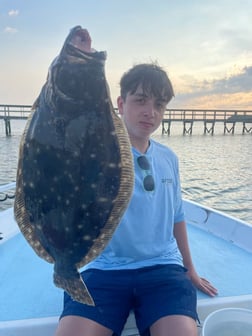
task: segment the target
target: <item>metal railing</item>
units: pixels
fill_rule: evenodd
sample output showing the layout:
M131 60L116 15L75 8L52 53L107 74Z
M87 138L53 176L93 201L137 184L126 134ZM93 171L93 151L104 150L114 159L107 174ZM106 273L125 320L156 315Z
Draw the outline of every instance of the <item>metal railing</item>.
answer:
M221 122L228 121L233 122L233 121L237 122L245 120L252 120L252 110L237 110L215 109L166 109L163 119L165 120L178 121L190 120L197 121L204 121L208 120L223 121ZM22 118L23 119L27 118L30 114L32 105L0 105L0 120L7 117L13 119L17 118L18 119ZM117 108L114 109L117 111Z
M0 105L0 119L7 119L5 118L12 119L27 119L31 112L31 105Z
M210 110L204 109L166 109L163 119L165 121L184 121L188 120L193 121L201 121L232 122L241 122L245 121L248 122L252 122L252 110L218 110L208 109Z
M8 199L14 199L15 195L16 182L11 182L13 183L3 184L5 185L0 185L0 202L2 202Z

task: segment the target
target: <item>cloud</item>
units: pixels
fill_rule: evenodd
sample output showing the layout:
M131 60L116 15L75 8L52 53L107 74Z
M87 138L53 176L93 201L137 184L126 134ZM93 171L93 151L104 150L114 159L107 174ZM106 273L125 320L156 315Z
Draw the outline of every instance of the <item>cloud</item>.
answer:
M245 93L222 94L221 93L217 94L207 94L199 96L195 96L193 97L188 95L183 97L179 96L175 100L174 104L169 107L176 108L201 109L229 109L234 110L232 109L245 110L251 110L252 102L252 96L250 92Z
M211 80L204 80L200 81L191 76L183 76L180 80L185 86L176 93L175 89L175 96L176 98L173 104L177 108L190 106L190 108L217 108L221 109L226 107L251 109L252 103L252 96L251 92L252 84L252 65L243 67L239 72L219 79Z
M211 87L210 92L215 93L231 93L246 92L251 91L252 85L252 66L247 66L242 69L241 73L229 76L228 78L224 78L219 80L215 80L213 81Z
M200 81L191 76L183 76L182 81L184 81L184 87L183 92L178 92L182 98L184 96L197 97L202 95L211 94L226 94L230 93L230 94L243 92L251 92L252 84L252 65L250 66L246 66L241 69L239 73L232 74L223 78L210 80L205 79Z
M9 16L14 17L19 15L19 10L15 10L13 9L9 11L8 14Z
M18 32L19 31L15 28L7 26L6 28L5 26L4 32L10 34L14 34Z

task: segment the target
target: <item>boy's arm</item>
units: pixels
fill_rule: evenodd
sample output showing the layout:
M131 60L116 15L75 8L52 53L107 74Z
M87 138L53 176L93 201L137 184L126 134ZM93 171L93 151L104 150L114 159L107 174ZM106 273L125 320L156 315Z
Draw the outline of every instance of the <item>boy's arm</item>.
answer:
M215 296L217 293L217 289L212 286L210 282L203 278L199 277L194 267L191 255L188 241L187 232L185 220L180 222L174 224L174 237L176 238L178 247L182 256L183 260L184 267L188 269L188 275L195 287L210 296Z

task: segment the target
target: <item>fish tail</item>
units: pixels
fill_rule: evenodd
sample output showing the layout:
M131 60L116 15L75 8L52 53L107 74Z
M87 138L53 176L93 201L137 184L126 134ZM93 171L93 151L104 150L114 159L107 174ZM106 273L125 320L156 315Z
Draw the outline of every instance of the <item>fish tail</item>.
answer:
M61 288L65 290L71 297L74 301L78 301L78 302L92 306L96 306L95 305L94 301L89 292L85 284L80 275L76 277L68 278L64 278L58 274L54 272L54 282L56 286Z

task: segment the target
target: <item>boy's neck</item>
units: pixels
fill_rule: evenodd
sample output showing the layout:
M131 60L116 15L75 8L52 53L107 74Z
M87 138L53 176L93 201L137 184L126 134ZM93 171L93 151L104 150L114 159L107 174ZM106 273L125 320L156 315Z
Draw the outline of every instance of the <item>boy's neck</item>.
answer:
M130 141L132 146L137 149L137 150L143 154L145 154L147 151L149 147L150 143L149 139L135 139L134 137L134 139L130 137Z

